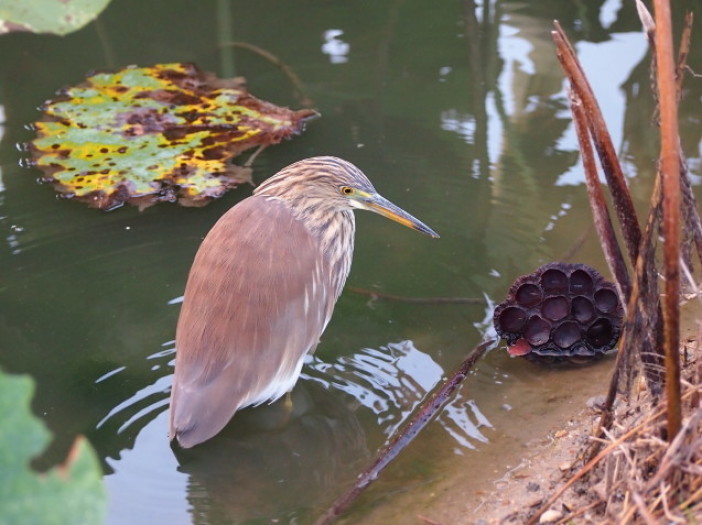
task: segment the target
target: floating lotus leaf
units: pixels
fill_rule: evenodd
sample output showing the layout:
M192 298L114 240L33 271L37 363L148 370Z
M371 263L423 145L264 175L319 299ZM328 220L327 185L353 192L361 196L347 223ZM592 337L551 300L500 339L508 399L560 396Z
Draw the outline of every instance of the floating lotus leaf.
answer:
M45 181L51 182L62 196L83 201L96 208L109 209L128 203L144 207L163 201L177 201L182 205L199 206L223 195L227 190L251 179L251 169L231 164L231 158L250 148L275 144L302 131L306 122L319 115L312 110L292 111L255 98L243 87L243 79L219 79L191 64L174 63L145 67L129 67L113 73L93 73L84 83L64 89L57 98L45 104L43 119L35 123L38 137L30 144L34 165L43 171Z

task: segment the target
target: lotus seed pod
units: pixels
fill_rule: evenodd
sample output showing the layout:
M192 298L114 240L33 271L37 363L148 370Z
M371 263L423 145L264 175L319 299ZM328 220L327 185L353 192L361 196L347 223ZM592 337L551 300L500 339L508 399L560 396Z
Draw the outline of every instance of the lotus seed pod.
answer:
M600 356L616 346L621 330L623 311L615 285L605 279L595 270L583 264L551 263L541 267L533 273L518 278L511 287L506 300L496 307L493 319L497 333L508 342L510 355L553 360L574 358L591 358Z

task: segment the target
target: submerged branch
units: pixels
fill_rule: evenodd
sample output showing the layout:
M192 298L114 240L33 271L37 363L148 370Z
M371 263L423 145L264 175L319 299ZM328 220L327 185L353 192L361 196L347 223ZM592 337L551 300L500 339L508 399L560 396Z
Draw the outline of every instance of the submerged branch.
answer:
M485 304L485 300L481 298L461 297L413 297L388 294L367 289L349 286L345 289L356 294L369 297L373 300L385 300L408 303L417 304Z
M353 487L336 500L315 523L315 525L329 525L345 512L369 485L378 478L380 474L439 412L450 397L467 376L487 350L497 342L493 339L487 339L473 348L459 367L428 400L422 403L414 415L404 427L396 433L389 443L378 455L372 465L359 475Z
M291 67L284 62L275 55L268 51L258 46L247 42L235 41L221 43L224 47L228 46L241 48L252 52L262 57L281 69L282 72L287 76L297 93L297 97L302 106L308 107L312 107L314 104L312 100L306 93L303 82L301 80Z

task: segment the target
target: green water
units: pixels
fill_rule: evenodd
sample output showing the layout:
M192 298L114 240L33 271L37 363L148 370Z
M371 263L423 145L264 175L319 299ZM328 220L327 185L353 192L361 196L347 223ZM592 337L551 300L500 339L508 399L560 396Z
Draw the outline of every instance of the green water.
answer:
M513 279L555 259L589 263L608 275L591 222L563 80L550 40L551 20L558 19L572 38L602 106L639 207L647 205L657 155L646 46L632 2L614 1L453 2L257 1L115 0L95 23L66 38L15 34L0 37L0 170L0 368L33 376L38 383L33 408L52 430L56 440L37 465L59 462L77 434L87 435L103 461L110 500L108 524L308 523L349 483L428 392L457 365L491 328L491 305L501 301ZM241 412L218 439L176 457L167 444L167 406L174 354L174 330L187 271L202 236L224 211L252 192L244 186L205 208L189 209L163 204L142 212L126 207L106 214L55 197L51 187L37 184L39 173L24 166L27 155L17 144L33 138L27 126L40 116L36 108L62 86L80 81L88 71L186 60L221 75L244 75L253 94L281 105L300 107L292 85L276 66L245 50L220 45L230 38L267 49L296 72L322 118L311 123L303 135L265 151L255 162L254 178L259 182L295 159L331 153L358 164L381 193L437 230L442 238L435 241L370 214L358 213L356 253L348 285L397 295L474 297L485 301L477 305L413 304L369 299L346 291L315 355L294 392L295 413L282 427L278 404ZM492 350L444 410L351 516L357 522L369 521L367 507L395 509L397 492L429 490L448 467L485 473L487 464L546 420L554 399L571 398L594 383L606 383L611 360L575 373L545 370ZM699 194L701 84L689 79L681 111L683 144ZM702 46L693 45L689 62L699 73ZM678 28L683 7L699 8L699 1L675 3Z

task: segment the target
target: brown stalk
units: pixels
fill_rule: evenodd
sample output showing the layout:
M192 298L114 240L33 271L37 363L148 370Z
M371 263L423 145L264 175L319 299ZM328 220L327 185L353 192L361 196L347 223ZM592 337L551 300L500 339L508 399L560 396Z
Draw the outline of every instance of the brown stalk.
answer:
M660 165L662 174L663 204L663 218L665 295L663 300L664 344L666 379L665 383L667 404L668 440L674 439L681 426L679 341L680 336L679 321L680 278L679 271L681 202L680 193L680 168L677 108L677 101L673 52L670 6L668 0L654 0L656 23L655 33L658 89L661 120L661 144Z
M580 120L587 123L587 128L597 151L608 185L627 248L631 265L635 267L642 236L640 227L633 207L633 203L617 157L599 107L586 77L565 34L558 23L554 22L556 29L552 34L556 47L556 53L566 76L571 83L571 98L578 101L577 108L572 111L578 111ZM644 368L650 389L655 392L660 391L661 376L658 370L660 367L659 348L655 334L650 334L644 339L645 345L640 353L642 361L648 365ZM605 232L603 239L603 249L613 274L618 281L625 272L621 269L627 265L621 256L617 261L617 253L621 252L608 244L612 241ZM599 209L601 205L597 196L590 188L595 183L596 175L592 159L593 155L587 153L589 146L583 153L583 163L588 162L586 169L588 184L588 194L597 200L590 202L593 208ZM619 285L620 290L624 296L621 301L626 305L629 298L625 295L630 288L630 281L627 276ZM589 144L589 139L582 137L583 130L579 129L579 142ZM596 213L595 221L602 221Z
M694 242L698 258L702 261L702 226L695 197L692 191L684 155L680 147L679 154L680 174L683 210L683 216L686 238L683 244L683 258L690 266L690 244ZM676 89L676 100L680 100L682 96L682 90L685 72L689 70L687 63L691 42L692 25L694 18L692 12L687 12L685 19L675 71ZM651 15L641 0L636 0L637 10L651 48L654 52L652 60L652 76L655 77L657 58L656 60L655 24ZM658 93L654 86L654 97L658 100ZM655 120L659 120L658 108Z
M614 369L596 432L593 434L596 438L590 447L587 458L592 459L599 451L606 430L610 428L613 421L613 405L618 391L619 381L629 363L635 348L641 348L644 354L649 351L652 340L651 333L660 335L661 331L659 326L661 318L659 308L649 308L657 300L658 292L654 263L654 251L652 238L656 230L657 218L660 207L661 191L660 176L657 176L653 191L644 235L635 268L632 290L629 298L624 326L619 344L620 349L617 354ZM649 372L659 374L657 367ZM654 316L649 315L649 310Z
M683 217L686 239L683 245L683 258L691 267L690 242L696 246L698 260L702 261L702 221L699 214L696 200L691 187L684 155L680 147L679 154L681 185L683 204ZM685 19L676 66L676 97L679 102L682 96L682 90L685 73L688 69L687 62L691 44L692 25L694 20L693 13L687 12Z
M588 127L601 162L604 174L611 192L618 219L622 227L622 231L631 265L635 264L641 237L641 230L637 220L632 198L630 193L617 157L616 152L598 104L574 51L559 23L555 20L554 25L556 29L551 33L557 48L557 56L574 92L581 99L584 113L587 117Z
M332 523L348 509L351 505L371 483L377 479L380 474L437 414L490 346L494 345L496 341L492 339L488 339L474 347L459 367L419 408L405 426L394 435L388 445L381 450L372 464L358 476L352 488L336 499L332 505L315 521L313 525L327 525Z
M573 260L578 251L582 248L585 242L588 238L591 232L590 228L584 229L580 235L566 251L561 254L557 260L562 261L569 261Z
M620 289L620 300L625 304L629 296L631 287L626 264L622 255L608 210L604 194L599 180L594 156L587 127L587 120L583 109L582 100L572 89L570 93L571 110L573 115L583 163L585 170L587 190L596 230L601 241L607 263Z

